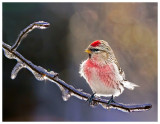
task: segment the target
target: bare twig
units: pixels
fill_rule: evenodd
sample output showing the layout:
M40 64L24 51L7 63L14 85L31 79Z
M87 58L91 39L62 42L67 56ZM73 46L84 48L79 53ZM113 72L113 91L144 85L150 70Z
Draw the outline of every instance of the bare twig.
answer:
M25 68L26 68L33 73L36 79L41 81L44 80L48 80L57 84L62 92L62 97L64 101L66 101L72 96L74 96L82 100L84 100L86 101L91 95L82 91L81 89L76 89L72 86L67 84L67 83L62 80L58 78L58 74L53 71L48 72L47 70L41 67L34 64L25 58L18 52L16 50L20 43L22 38L29 32L33 30L35 28L43 29L49 26L49 23L41 21L37 22L36 22L30 25L25 29L21 32L17 40L13 46L12 47L9 45L5 43L2 43L2 45L4 52L5 56L10 59L15 59L17 60L17 64L16 65L12 71L11 76L12 79L15 79L20 69ZM125 112L144 111L149 110L152 106L151 104L133 105L129 104L127 105L120 103L110 103L108 106L108 101L104 99L94 97L92 101L92 106L101 105L103 108L108 109L116 109Z

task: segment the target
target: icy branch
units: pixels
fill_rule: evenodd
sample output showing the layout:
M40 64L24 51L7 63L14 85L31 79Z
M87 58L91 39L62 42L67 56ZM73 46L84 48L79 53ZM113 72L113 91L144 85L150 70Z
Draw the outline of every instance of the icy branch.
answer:
M35 28L44 29L48 27L49 25L49 23L42 21L38 21L40 22L34 22L34 23L30 25L21 32L17 40L13 46L11 46L5 43L2 43L2 45L4 52L5 56L9 59L16 59L17 61L17 63L13 69L11 73L11 79L15 79L19 71L23 68L25 68L32 72L35 78L40 81L47 80L48 80L51 82L56 83L62 92L62 97L64 101L66 101L72 96L74 96L82 100L86 101L91 95L82 91L81 89L76 89L72 86L67 84L67 83L62 80L58 78L58 74L53 71L48 71L42 67L34 64L30 61L25 58L18 52L16 50L18 47L22 39L27 33L31 31ZM152 105L151 104L133 105L129 104L127 105L120 103L110 103L108 106L108 102L106 99L96 98L97 97L93 98L91 106L101 105L103 108L108 109L116 109L125 112L144 111L151 109Z
M18 37L16 42L15 43L12 47L11 50L16 50L23 38L25 38L29 32L30 32L34 29L36 28L39 29L47 29L45 28L49 27L50 24L47 22L41 21L37 21L39 22L35 22L31 24L26 28L22 31L20 33Z

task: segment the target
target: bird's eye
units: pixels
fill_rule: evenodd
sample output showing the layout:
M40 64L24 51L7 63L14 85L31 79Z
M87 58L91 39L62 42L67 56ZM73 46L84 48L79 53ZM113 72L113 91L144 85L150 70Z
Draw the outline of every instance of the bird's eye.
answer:
M91 52L95 52L100 50L99 49L93 48L89 50L93 51Z

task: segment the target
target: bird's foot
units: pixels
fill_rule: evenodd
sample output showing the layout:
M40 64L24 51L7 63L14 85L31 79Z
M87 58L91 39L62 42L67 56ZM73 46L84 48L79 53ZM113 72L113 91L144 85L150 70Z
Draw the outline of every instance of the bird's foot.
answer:
M113 94L110 99L107 103L109 106L110 104L111 103L116 103L113 99Z
M96 93L94 93L85 101L90 103L88 104L91 105L92 103L93 98L94 98Z

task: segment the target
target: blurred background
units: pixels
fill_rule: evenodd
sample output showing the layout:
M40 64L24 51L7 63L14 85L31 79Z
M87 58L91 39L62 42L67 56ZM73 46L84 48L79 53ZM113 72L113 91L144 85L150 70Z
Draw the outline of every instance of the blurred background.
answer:
M125 113L117 110L106 110L99 106L95 108L90 107L87 103L76 98L72 97L66 102L63 101L61 92L55 84L48 81L37 81L33 75L26 69L22 69L15 80L10 79L11 72L16 63L16 60L9 60L3 54L3 89L2 93L3 97L3 121L157 121L157 40L157 3L3 3L3 42L4 42L12 46L20 32L30 24L36 21L46 21L50 23L50 27L45 30L34 30L23 40L20 46L17 50L19 52L27 59L31 61L35 64L43 67L49 70L53 70L58 73L60 78L76 88L80 88L88 93L92 93L92 92L85 80L79 76L79 64L89 56L83 51L92 41L100 39L108 41L114 52L122 68L126 74L126 79L139 85L140 86L133 91L126 89L115 101L128 104L139 104L150 103L153 107L151 110L144 112Z

